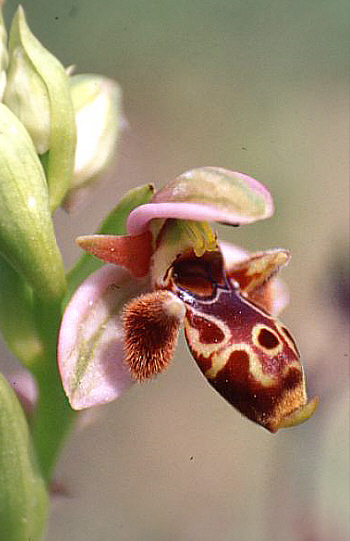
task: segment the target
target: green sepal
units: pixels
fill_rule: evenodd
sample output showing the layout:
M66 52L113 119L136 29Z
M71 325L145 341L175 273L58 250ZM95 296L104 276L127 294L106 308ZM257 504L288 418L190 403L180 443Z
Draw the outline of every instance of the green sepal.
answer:
M56 299L63 296L65 289L65 280L62 259L57 245L49 207L47 186L43 169L35 150L31 139L24 127L14 114L4 105L0 103L0 253L29 284L40 297L46 299Z
M127 192L108 216L96 232L98 234L105 234L124 235L127 233L126 222L129 215L132 210L140 205L148 203L152 198L154 194L154 185L149 184L134 188ZM84 253L75 266L69 272L67 278L68 285L67 296L67 300L82 282L94 271L102 266L104 262L86 253Z
M4 376L0 373L0 541L39 541L43 532L48 503L48 498L44 482L38 469L26 420L22 409L14 392Z
M9 348L21 364L31 369L35 363L43 354L43 344L37 329L33 304L33 291L23 279L5 259L0 256L0 328L3 336Z
M65 195L73 172L76 140L76 132L74 111L68 83L68 77L62 65L50 52L46 50L32 33L27 25L23 9L20 5L15 15L11 26L9 46L10 56L16 47L22 46L36 72L41 78L46 87L48 96L50 113L50 125L49 152L47 167L47 181L49 189L50 206L52 211L57 209Z

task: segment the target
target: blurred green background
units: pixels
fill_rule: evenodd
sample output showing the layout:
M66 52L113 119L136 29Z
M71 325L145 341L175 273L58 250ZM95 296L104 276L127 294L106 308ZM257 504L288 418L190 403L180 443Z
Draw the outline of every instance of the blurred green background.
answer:
M349 536L349 287L348 283L349 201L349 50L348 46L349 8L348 0L265 0L260 2L248 0L98 0L22 1L29 24L39 40L66 65L75 64L77 73L97 72L117 79L123 88L125 115L128 121L109 183L98 188L91 203L71 217L60 211L56 220L58 238L68 266L79 256L74 237L92 232L126 189L150 181L159 186L189 168L201 165L219 165L252 175L268 187L276 201L276 215L268 221L235 229L219 227L221 236L252 250L283 246L291 250L293 258L284 275L291 291L291 302L283 317L299 342L305 363L310 395L319 393L321 402L315 416L306 424L272 436L242 418L208 386L181 342L172 367L154 382L136 387L112 405L92 412L94 424L72 433L59 463L57 478L67 488L69 496L54 499L46 541L281 541L342 541ZM10 372L13 360L3 345L0 362ZM18 2L7 0L5 16L9 22ZM81 419L88 423L89 413Z

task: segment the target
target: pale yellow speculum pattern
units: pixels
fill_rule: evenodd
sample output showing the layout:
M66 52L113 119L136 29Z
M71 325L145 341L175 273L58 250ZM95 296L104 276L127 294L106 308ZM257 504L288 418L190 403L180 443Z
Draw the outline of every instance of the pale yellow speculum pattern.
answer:
M244 351L248 354L249 360L249 369L252 376L264 386L268 387L276 383L278 376L274 376L264 373L260 359L258 354L254 352L253 348L245 342L241 342L236 344L230 344L231 334L229 327L216 318L207 314L191 309L191 313L212 323L222 331L224 335L224 340L219 343L213 343L203 344L200 340L200 332L189 324L185 319L185 327L188 339L192 348L199 355L209 359L211 356L211 367L204 375L209 379L214 379L219 372L223 369L234 351ZM286 374L290 367L295 367L300 368L298 361L294 361L286 365L283 371L282 376ZM256 325L258 333L262 328L271 329L263 325ZM281 350L284 344L281 344Z
M209 379L214 379L219 372L224 368L232 353L236 351L244 351L248 354L249 362L249 370L252 376L262 385L267 387L276 383L277 377L266 374L263 372L261 363L258 356L248 344L241 342L243 343L233 344L227 347L216 354L213 355L212 360L212 366L204 375Z
M264 386L267 387L274 385L281 376L285 376L292 367L300 369L300 365L298 361L294 361L286 365L281 373L275 376L267 374L263 371L261 362L258 354L254 351L252 347L244 342L232 344L220 349L221 350L212 355L212 364L210 369L205 374L208 379L214 379L217 375L225 366L233 352L238 351L244 351L248 354L249 360L249 370L254 379Z
M221 330L225 338L219 343L204 343L200 341L200 332L196 328L191 326L185 318L185 327L188 339L190 343L192 348L199 354L197 355L202 355L208 358L214 352L219 348L225 348L229 341L231 337L230 331L228 327L221 321L214 317L195 310L191 308L190 312L194 315L206 320L214 325Z

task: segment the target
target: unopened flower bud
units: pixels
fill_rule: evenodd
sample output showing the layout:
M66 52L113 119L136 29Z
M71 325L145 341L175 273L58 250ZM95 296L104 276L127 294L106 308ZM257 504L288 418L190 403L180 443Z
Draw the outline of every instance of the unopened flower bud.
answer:
M76 148L74 172L64 204L67 211L71 210L84 199L84 196L88 194L93 184L105 174L113 156L121 127L124 122L121 109L121 91L119 85L113 80L96 75L77 75L69 78L70 88L75 114L77 133L77 144Z
M42 78L34 67L27 54L22 46L17 46L12 50L9 64L7 85L4 94L3 101L19 119L25 127L32 138L36 151L39 155L43 154L49 150L50 142L50 107L49 98L46 86Z
M21 121L31 136L38 154L45 155L44 161L50 200L50 206L53 211L58 207L66 193L73 170L76 136L74 114L68 83L68 77L62 65L49 51L45 49L32 33L27 25L23 10L20 6L13 19L10 32L9 49L10 62L9 67L9 79L5 89L4 102Z

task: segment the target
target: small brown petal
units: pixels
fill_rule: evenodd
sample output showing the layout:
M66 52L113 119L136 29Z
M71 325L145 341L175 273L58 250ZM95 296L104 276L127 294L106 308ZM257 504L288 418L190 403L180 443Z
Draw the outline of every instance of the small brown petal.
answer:
M170 361L177 342L178 334L186 312L185 305L173 294L167 291L157 291L152 293L141 295L128 304L124 310L123 318L124 336L124 345L126 353L126 361L134 378L140 381L153 377L164 370Z

